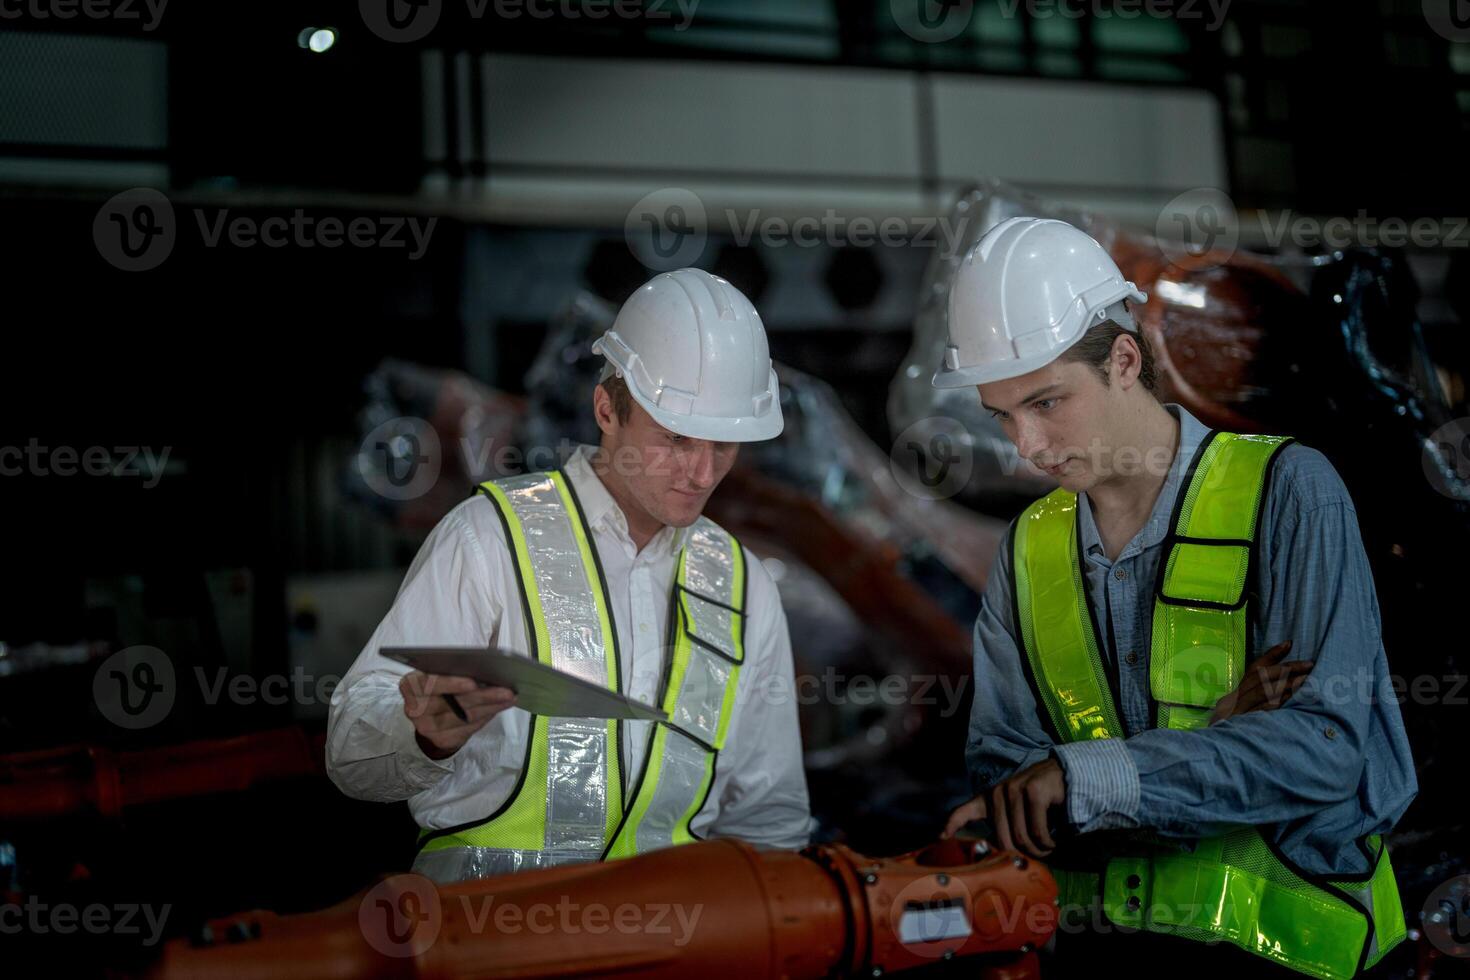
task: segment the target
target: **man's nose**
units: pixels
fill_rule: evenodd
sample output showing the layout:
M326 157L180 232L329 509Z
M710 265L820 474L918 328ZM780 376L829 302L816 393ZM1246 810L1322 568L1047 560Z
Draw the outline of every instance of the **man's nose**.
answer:
M1015 427L1015 440L1018 452L1023 459L1034 460L1047 449L1047 441L1039 423L1028 419L1024 415L1016 418Z
M714 455L712 442L700 440L690 451L686 457L687 472L691 483L698 490L708 489L714 482Z

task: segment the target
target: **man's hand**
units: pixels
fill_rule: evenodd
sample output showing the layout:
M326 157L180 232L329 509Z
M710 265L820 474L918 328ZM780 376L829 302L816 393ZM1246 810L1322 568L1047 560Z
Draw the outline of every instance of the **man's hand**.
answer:
M1257 710L1272 710L1281 706L1294 695L1304 681L1314 665L1313 661L1307 660L1281 663L1292 646L1292 641L1288 640L1273 647L1247 667L1241 682L1235 690L1220 699L1213 710L1209 724L1214 724L1227 718Z
M1020 850L1034 857L1044 858L1056 847L1047 824L1048 811L1055 806L1065 807L1066 789L1064 772L1055 758L1049 758L998 783L989 791L958 807L951 815L942 836L947 839L968 822L989 817L995 829L996 842L1002 850Z
M471 678L426 673L415 670L404 675L399 685L404 701L404 712L413 723L419 748L431 759L441 760L450 756L468 741L471 736L498 714L515 703L515 693L509 687L483 686ZM456 713L445 695L452 696L465 714L463 719Z

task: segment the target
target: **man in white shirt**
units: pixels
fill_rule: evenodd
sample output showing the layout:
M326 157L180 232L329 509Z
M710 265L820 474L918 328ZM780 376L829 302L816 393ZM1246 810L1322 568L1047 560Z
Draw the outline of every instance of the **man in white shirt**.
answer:
M793 848L806 844L810 823L786 622L775 585L758 560L701 513L705 502L735 461L739 442L772 438L783 428L776 383L759 314L735 287L698 269L658 275L632 296L594 349L608 359L593 399L602 445L578 449L560 471L493 481L441 519L414 559L392 607L332 696L327 747L327 773L347 795L374 801L406 800L423 831L414 869L441 882L632 854L712 836L735 837L762 846ZM513 692L459 678L423 674L379 655L379 647L400 645L493 646L513 650L611 687L668 712L669 722L545 718L515 707Z

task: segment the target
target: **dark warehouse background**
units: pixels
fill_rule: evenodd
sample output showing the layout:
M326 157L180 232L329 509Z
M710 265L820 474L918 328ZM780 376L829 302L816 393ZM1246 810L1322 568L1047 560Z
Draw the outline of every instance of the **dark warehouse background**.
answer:
M1172 201L1203 187L1229 194L1242 247L1267 257L1278 279L1238 286L1275 335L1234 354L1267 366L1197 388L1222 411L1324 449L1358 505L1395 673L1463 679L1470 439L1450 466L1459 487L1427 474L1432 433L1466 419L1470 274L1470 184L1470 20L1453 0L1233 0L1176 17L1117 15L1126 4L1060 1L1043 17L1001 0L913 11L897 0L699 0L686 25L681 5L643 0L622 18L567 0L544 18L501 4L427 0L403 20L378 20L383 3L177 1L93 16L31 1L0 7L0 273L4 346L0 446L93 449L122 475L6 474L0 592L0 865L7 893L172 903L171 936L238 909L309 910L337 902L412 859L415 828L406 808L351 801L313 769L327 710L321 697L207 699L191 677L340 677L377 625L425 534L474 482L450 455L463 437L521 446L587 436L574 415L591 390L586 342L658 267L659 243L637 224L640 202L699 201L705 213L687 262L728 278L759 307L802 441L750 455L748 480L772 502L800 498L813 516L787 539L771 528L801 672L967 674L970 627L999 529L1046 485L979 473L942 515L909 516L872 482L912 419L902 381L960 201L1029 200L1098 217L1121 235L1154 235ZM968 701L950 711L817 705L801 709L818 837L879 855L922 845L967 791L962 752ZM1466 709L1449 696L1403 708L1420 773L1420 795L1390 841L1411 926L1438 885L1468 871L1462 796ZM118 726L93 696L97 663L135 645L163 649L184 682L168 717L138 730ZM378 495L361 465L367 433L399 415L429 419L447 448L441 482L417 500ZM1267 239L1282 217L1360 215L1449 229L1428 246ZM369 229L375 246L236 243L230 222L287 229L296 215ZM211 787L195 794L158 790L124 806L98 788L135 752ZM758 229L834 213L902 228L878 244L831 234L805 245ZM234 755L184 762L167 747L254 735L265 762L230 781ZM136 214L142 188L166 197L142 255L118 250L115 224ZM147 960L124 936L83 936L68 951L85 967ZM1422 941L1398 952L1383 974L1463 976L1465 960L1429 956ZM947 554L945 522L982 541L985 555ZM1191 335L1204 352L1244 336L1207 324ZM859 609L844 589L878 583L892 598ZM42 778L86 789L44 801L32 791ZM462 402L478 421L436 416Z

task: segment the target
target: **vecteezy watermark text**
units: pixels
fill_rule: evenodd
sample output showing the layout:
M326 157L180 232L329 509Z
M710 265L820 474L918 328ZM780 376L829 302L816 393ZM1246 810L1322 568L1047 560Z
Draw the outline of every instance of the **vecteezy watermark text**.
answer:
M1095 21L1134 20L1144 17L1182 21L1204 21L1203 30L1216 32L1224 25L1232 0L1000 0L984 8L1006 20L1014 20L1024 14L1031 21L1089 19ZM922 43L942 43L953 40L970 31L977 7L975 0L890 0L890 12L896 25L904 34Z
M704 911L703 903L619 903L583 902L563 893L556 901L520 902L493 895L444 895L427 877L414 873L389 876L368 891L359 904L358 924L369 945L388 957L408 957L422 954L436 942L446 919L452 916L473 936L486 933L573 936L607 934L669 936L672 946L681 948L691 941Z
M0 21L30 20L43 23L52 21L69 22L80 18L85 20L125 22L138 21L143 32L151 32L159 26L168 0L0 0Z
M233 213L229 208L190 208L202 245L207 248L226 246L234 248L375 248L401 252L411 262L424 256L439 218L395 215L369 216L314 215L299 207L287 215L256 216ZM133 188L113 196L101 206L93 222L93 239L100 255L114 267L129 272L152 270L162 264L172 252L178 238L178 221L171 200L152 188Z
M172 907L169 903L158 907L144 903L92 903L80 907L70 903L48 903L32 893L22 902L0 903L0 934L67 935L78 933L143 936L142 945L151 947L159 942Z
M477 22L489 17L511 22L521 20L570 22L581 21L636 20L682 32L688 29L693 20L699 0L463 0L465 16ZM392 43L413 43L424 39L437 27L446 8L445 0L359 0L359 13L365 26L377 37Z
M33 436L25 446L0 446L0 477L27 475L42 477L85 475L89 476L144 477L143 486L152 489L161 478L171 450L167 445L159 451L147 446L92 446L79 449L72 446L47 447Z
M1196 268L1223 265L1243 240L1277 251L1289 244L1304 250L1341 251L1352 247L1375 248L1464 248L1470 245L1470 216L1417 217L1375 216L1361 208L1352 216L1312 216L1284 210L1273 214L1255 210L1242 214L1222 189L1194 188L1175 197L1159 212L1154 230L1162 253L1172 262Z

